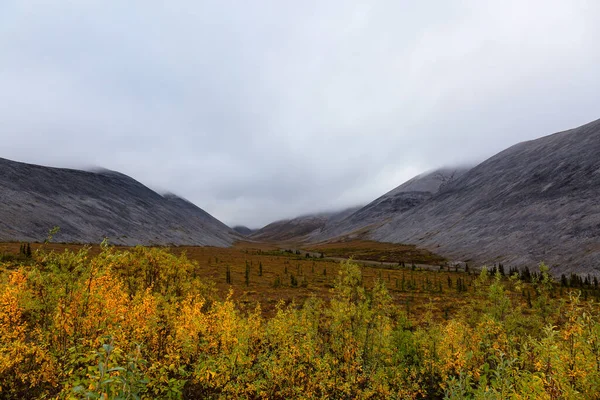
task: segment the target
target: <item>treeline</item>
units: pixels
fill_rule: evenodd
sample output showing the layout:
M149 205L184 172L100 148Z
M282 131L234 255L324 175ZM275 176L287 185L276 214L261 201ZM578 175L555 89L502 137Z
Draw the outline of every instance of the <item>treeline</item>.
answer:
M222 398L280 399L299 398L371 399L450 398L595 399L600 391L600 310L594 301L583 302L578 290L571 290L568 299L552 297L555 287L545 265L526 282L483 271L471 281L463 306L453 314L440 319L431 308L417 320L409 318L405 310L392 301L384 277L365 288L360 266L344 262L328 300L312 298L301 304L279 304L273 316L265 316L258 304L252 312L241 312L231 295L220 299L210 282L204 282L197 264L159 249L138 248L121 252L104 245L102 253L92 258L87 251L56 253L34 252L28 265L5 263L0 265L0 398L129 398L133 399ZM532 294L527 302L521 294L525 288Z

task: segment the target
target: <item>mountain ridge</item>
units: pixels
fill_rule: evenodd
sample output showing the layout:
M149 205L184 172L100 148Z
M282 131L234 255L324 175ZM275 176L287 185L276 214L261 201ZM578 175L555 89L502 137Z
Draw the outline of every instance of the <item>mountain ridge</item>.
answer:
M305 241L331 224L335 224L339 220L344 218L360 207L351 207L340 211L322 212L302 215L294 218L275 221L252 233L249 237L254 240L277 241Z
M365 234L365 230L381 224L391 218L397 213L405 212L429 199L444 186L466 172L468 167L445 167L422 173L403 183L342 219L311 236L311 241L318 241L329 240L341 236L353 236L357 238Z
M549 263L553 272L600 272L600 206L596 200L600 194L600 119L579 127L513 145L493 156L471 169L425 203L379 226L370 233L370 239L388 242L416 244L457 259L470 259L479 263L493 263L500 262L517 265L532 265L543 261Z
M49 229L56 225L62 229L55 239L66 242L97 243L107 236L112 243L126 245L149 244L162 245L199 245L230 246L240 236L208 213L187 200L172 194L160 195L127 175L112 170L88 171L66 168L49 167L18 162L0 158L0 241L43 241Z

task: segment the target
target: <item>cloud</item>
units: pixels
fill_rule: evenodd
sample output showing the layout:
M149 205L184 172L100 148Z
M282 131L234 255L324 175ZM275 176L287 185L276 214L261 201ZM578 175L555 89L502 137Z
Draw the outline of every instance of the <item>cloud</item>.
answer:
M154 188L181 194L228 224L241 223L256 227L280 218L368 202L421 171L443 165L479 161L512 144L583 124L598 117L600 82L598 75L600 3L589 1L438 1L408 2L314 1L300 2L178 1L11 1L0 3L0 85L1 157L44 164L70 167L96 165L121 171Z

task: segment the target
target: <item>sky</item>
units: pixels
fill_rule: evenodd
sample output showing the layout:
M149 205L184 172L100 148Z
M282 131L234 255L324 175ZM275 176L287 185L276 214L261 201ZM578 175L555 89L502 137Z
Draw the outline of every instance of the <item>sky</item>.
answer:
M304 1L156 0L1 0L0 9L0 158L45 165L75 168L102 167L122 172L156 190L172 192L190 200L227 224L242 224L256 228L278 219L365 204L421 172L439 167L480 162L513 144L574 127L600 118L600 0L405 1L309 0Z

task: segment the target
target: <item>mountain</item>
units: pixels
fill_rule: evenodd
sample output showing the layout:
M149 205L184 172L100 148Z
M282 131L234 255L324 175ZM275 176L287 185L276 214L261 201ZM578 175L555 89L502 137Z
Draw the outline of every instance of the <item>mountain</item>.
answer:
M386 222L392 218L413 208L425 202L441 189L446 186L469 170L465 167L444 168L428 172L415 177L392 190L363 207L335 221L318 232L312 233L311 241L320 241L342 236L358 237L362 236L370 230Z
M256 231L250 236L253 240L274 241L303 241L308 239L311 235L315 235L330 226L335 224L358 209L360 207L353 207L342 211L314 214L298 217L293 219L277 221L270 224Z
M186 200L171 194L160 195L124 174L108 170L90 171L47 167L16 162L0 158L0 241L42 241L53 226L60 226L60 233L55 237L57 241L66 242L99 243L107 236L112 244L132 245L143 244L170 245L197 245L228 246L240 238L238 234L203 210Z
M502 262L513 266L532 265L545 261L554 273L589 272L598 274L600 270L600 172L600 119L577 128L515 145L483 162L456 179L425 202L403 213L398 214L388 222L372 230L369 235L373 239L387 242L410 243L433 250L439 254L457 259L488 263Z
M249 228L245 226L234 226L232 229L238 233L243 236L248 236L252 234L255 230Z

